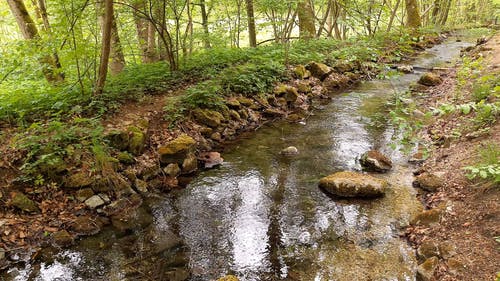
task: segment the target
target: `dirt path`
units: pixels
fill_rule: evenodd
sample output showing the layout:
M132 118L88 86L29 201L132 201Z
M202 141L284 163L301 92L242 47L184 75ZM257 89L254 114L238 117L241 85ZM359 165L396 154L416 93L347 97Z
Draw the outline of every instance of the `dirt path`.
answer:
M464 166L476 164L479 158L478 148L500 143L500 125L498 121L482 133L475 132L466 134L471 117L458 114L452 114L443 117L439 117L423 130L423 138L439 146L433 146L431 155L422 166L418 173L433 173L442 176L443 182L436 192L422 192L421 197L427 208L436 210L441 214L437 224L413 226L407 229L408 239L415 247L422 263L434 255L439 258L433 274L426 276L421 275L419 280L499 280L497 273L500 269L498 262L500 227L500 189L498 185L476 181L469 181L465 176ZM472 100L470 92L457 91L457 69L440 74L444 81L441 85L429 88L424 93L425 98L420 100L420 106L427 110L452 101L459 105ZM485 44L477 46L468 56L484 58L482 72L489 75L500 75L500 34L497 34ZM456 138L457 132L465 132ZM427 267L433 263L426 261ZM457 92L461 95L458 99Z

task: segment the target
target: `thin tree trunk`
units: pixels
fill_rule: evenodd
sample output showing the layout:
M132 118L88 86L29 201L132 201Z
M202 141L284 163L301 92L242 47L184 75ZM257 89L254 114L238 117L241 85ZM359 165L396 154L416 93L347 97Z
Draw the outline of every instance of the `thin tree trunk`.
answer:
M28 12L22 0L7 0L12 13L16 20L23 36L27 40L33 40L38 41L40 38L36 25L31 17ZM46 55L39 60L42 66L42 71L45 77L49 83L53 83L60 82L64 80L64 75L59 71L60 65L55 57L48 55Z
M255 24L254 11L253 0L246 0L246 7L247 13L248 27L249 41L250 47L255 47L257 46L256 37L256 31Z
M116 21L115 15L113 14L111 30L111 45L109 66L111 74L115 75L121 72L125 66L125 61L123 52L119 37ZM104 3L101 1L97 2L99 12L99 18L100 24L102 29L104 29L104 21L105 21L103 13L103 9L105 9L103 6Z
M94 95L102 94L104 87L106 79L107 74L110 55L112 38L113 14L113 4L112 0L104 0L104 14L102 24L102 31L101 54L97 80L94 91Z
M204 39L203 37L204 47L207 49L211 48L210 39L209 29L208 22L208 14L206 10L205 0L200 0L200 6L202 18L202 25L204 33Z
M407 17L406 26L411 29L415 30L419 28L422 24L417 0L405 0L407 15Z
M306 39L315 37L315 24L314 20L315 20L314 12L311 5L310 0L303 0L298 3L297 10L298 8L299 28L300 38Z

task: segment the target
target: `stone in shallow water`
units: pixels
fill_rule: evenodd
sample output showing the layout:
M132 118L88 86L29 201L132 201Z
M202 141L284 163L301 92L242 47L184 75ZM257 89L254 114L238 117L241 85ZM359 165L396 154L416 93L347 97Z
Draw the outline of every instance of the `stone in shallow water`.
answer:
M360 160L360 164L366 169L372 171L381 172L385 172L389 171L392 167L392 161L386 156L380 152L375 150L371 150L366 152L361 156Z
M324 189L327 192L333 195L341 197L355 197L370 198L383 196L385 194L388 184L385 180L379 179L372 176L355 172L346 171L342 172L338 172L321 179L319 183L319 187Z

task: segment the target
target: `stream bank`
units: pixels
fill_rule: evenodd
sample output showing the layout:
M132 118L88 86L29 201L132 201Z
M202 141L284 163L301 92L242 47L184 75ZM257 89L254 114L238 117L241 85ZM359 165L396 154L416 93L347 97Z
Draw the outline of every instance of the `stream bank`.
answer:
M52 250L39 252L40 262L17 271L13 269L9 274L22 276L57 276L64 280L156 278L170 280L207 280L233 273L244 280L268 280L288 278L298 280L329 278L348 280L369 276L411 280L415 275L416 264L412 251L398 237L401 229L411 221L411 216L420 210L411 185L411 173L403 156L387 149L393 141L394 129L384 113L386 101L392 97L392 91L405 91L410 83L418 79L419 74L409 74L396 79L362 83L343 95L334 95L331 102L323 105L304 121L306 125L284 122L264 126L249 139L239 141L226 147L226 164L218 169L207 171L192 181L185 190L175 188L167 195L144 196L147 204L132 215L143 225L120 230L118 224L125 219L115 220L115 229L107 229L99 235L82 240L81 244L66 251ZM394 186L386 197L372 201L333 201L316 187L319 178L337 170L360 170L356 157L373 148L387 151L397 164L396 170L385 176ZM451 60L465 44L451 40L447 45L433 48L416 62L425 67L432 67L438 62ZM298 147L299 155L291 159L278 155L281 149L291 145ZM347 271L355 263L358 270Z

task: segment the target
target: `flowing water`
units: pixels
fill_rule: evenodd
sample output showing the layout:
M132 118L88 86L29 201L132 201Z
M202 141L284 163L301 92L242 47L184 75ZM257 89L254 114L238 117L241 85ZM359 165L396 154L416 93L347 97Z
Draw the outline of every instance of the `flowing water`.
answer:
M394 130L388 119L386 103L398 92L406 91L409 85L417 80L421 73L413 73L386 80L376 80L362 83L350 90L334 96L332 101L325 105L318 105L313 115L303 124L274 123L229 147L223 155L226 161L220 168L201 173L187 188L165 196L146 199L145 209L153 222L147 228L125 233L108 228L97 236L84 239L76 246L66 250L42 253L41 262L20 269L11 269L5 278L15 280L215 280L227 274L234 274L242 280L415 280L416 262L414 252L400 236L401 230L421 208L411 184L412 176L404 156L388 147L394 142ZM318 180L325 175L342 170L361 170L356 158L368 149L379 149L392 157L396 167L390 173L378 176L385 178L391 183L391 189L385 197L373 200L341 200L330 198L317 187ZM451 40L428 50L413 63L417 66L428 67L440 65L457 57L461 48L470 44ZM291 145L296 146L300 153L291 159L279 155L280 150Z

